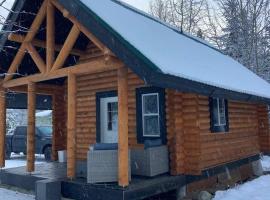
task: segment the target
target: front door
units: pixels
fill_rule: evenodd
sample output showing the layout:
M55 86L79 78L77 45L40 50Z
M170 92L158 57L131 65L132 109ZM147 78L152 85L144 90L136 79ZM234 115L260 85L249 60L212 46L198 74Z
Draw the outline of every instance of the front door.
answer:
M107 97L105 98L101 98L100 101L100 130L101 138L100 138L102 143L118 143L118 97Z

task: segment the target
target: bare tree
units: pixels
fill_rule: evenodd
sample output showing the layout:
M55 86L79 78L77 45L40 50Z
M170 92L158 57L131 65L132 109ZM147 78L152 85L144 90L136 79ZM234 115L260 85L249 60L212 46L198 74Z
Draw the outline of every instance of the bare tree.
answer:
M222 31L220 35L219 39L223 44L221 47L224 52L237 60L258 74L262 76L267 79L270 79L265 77L265 69L269 68L269 56L270 58L269 49L269 35L268 31L270 27L270 13L269 0L218 0L218 7L221 12L221 16L224 20Z
M207 5L207 1L205 0L153 0L150 4L150 13L154 16L176 27L181 31L182 31L196 35L199 30L201 31L203 26L203 19L207 13L206 11Z

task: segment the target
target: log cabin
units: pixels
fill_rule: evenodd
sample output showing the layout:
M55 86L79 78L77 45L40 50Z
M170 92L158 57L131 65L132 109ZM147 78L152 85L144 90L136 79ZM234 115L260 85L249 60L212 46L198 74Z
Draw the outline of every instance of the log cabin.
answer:
M114 0L68 0L15 0L13 11L9 16L0 39L0 69L2 74L0 104L0 166L5 167L5 145L6 95L11 91L27 95L28 122L27 143L27 172L34 172L35 120L35 111L40 103L36 95L49 95L52 99L53 121L53 133L52 156L56 162L58 150L67 150L67 179L76 180L79 169L88 170L88 154L90 146L100 143L117 143L117 182L119 187L128 188L132 182L129 176L131 155L129 151L136 149L144 149L147 142L158 142L168 149L168 177L185 177L181 186L187 186L188 192L215 182L217 176L231 170L249 171L250 164L257 161L261 152L270 154L270 141L268 111L270 100L270 85L259 77L206 42L182 32L124 3ZM136 198L148 197L158 192L151 193L149 188L147 197L137 194Z

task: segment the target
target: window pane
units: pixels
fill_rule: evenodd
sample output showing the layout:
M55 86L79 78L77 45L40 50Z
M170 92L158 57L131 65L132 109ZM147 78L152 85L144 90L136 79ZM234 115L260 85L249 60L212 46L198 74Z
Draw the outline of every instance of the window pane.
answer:
M224 99L220 99L219 102L219 111L220 121L220 125L226 125L226 118L225 107L225 103Z
M145 114L149 114L158 113L158 95L156 94L152 94L154 95L149 95L143 96L143 109L144 107L143 113Z
M213 109L212 107L213 111L213 122L214 126L218 126L219 124L218 115L219 117L218 110L218 99L214 98L213 101Z
M108 125L107 127L109 131L117 131L118 129L118 103L116 102L111 102L107 104L108 108L108 114L107 112L108 120Z
M159 116L158 115L154 116L144 116L144 126L143 124L144 132L144 136L160 136L159 118Z

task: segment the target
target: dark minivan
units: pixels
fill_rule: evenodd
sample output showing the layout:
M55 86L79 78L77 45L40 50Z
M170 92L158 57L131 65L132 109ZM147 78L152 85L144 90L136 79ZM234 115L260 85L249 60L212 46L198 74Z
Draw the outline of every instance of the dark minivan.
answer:
M17 153L21 153L22 151L25 155L27 151L27 126L19 126L14 130L13 134L7 135L6 138L6 159L10 158L12 152ZM50 126L38 126L36 127L35 148L35 153L38 154L44 154L46 162L51 160L52 144L52 127Z

